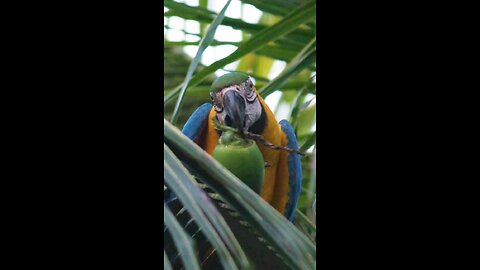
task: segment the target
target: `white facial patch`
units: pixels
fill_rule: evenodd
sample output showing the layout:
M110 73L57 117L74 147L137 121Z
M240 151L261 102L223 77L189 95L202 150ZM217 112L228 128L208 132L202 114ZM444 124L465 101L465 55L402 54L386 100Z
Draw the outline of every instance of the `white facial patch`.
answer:
M217 116L218 121L219 119L220 124L225 125L226 125L225 119L227 115L225 111L223 110L221 113L217 112L216 114Z
M260 117L262 112L261 105L257 97L254 102L250 103L246 102L246 106L245 113L246 114L245 119L245 129L248 130Z

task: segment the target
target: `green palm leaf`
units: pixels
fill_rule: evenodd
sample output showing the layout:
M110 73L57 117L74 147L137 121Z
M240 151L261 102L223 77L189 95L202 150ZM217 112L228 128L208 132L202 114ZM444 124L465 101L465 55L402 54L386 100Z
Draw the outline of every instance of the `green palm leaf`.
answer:
M190 65L180 91L180 95L175 106L172 117L172 122L174 125L177 120L178 115L178 111L181 105L189 82L193 73L197 67L198 64L204 51L209 45L212 42L217 28L221 23L225 15L226 10L232 0L228 0L223 9L215 19L206 34L202 39L199 45L199 47L196 55L192 61Z
M190 86L194 86L201 82L207 76L217 70L251 52L254 52L264 46L268 43L296 29L298 26L311 20L315 17L316 11L316 1L312 1L302 6L301 6L291 12L288 17L286 17L279 23L265 29L258 33L246 42L239 46L235 52L224 58L215 62L195 75L190 81ZM169 95L164 98L164 103L166 104L172 100L180 91L181 87L176 87Z
M208 186L217 193L232 207L240 213L243 217L260 231L265 239L284 257L288 264L297 269L312 269L315 264L315 247L312 242L274 209L242 182L186 137L177 129L171 125L168 121L164 120L164 137L165 141L176 155L197 172ZM187 203L195 203L191 201Z

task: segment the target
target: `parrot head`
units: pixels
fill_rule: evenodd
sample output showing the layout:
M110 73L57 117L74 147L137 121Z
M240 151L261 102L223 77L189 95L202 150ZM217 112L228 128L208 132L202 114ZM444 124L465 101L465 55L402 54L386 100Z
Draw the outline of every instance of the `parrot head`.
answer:
M260 102L255 88L249 76L245 74L237 72L233 72L224 75L216 79L211 86L210 94L217 116L217 118L221 124L233 127L237 129L241 132L246 131L250 131L256 133L260 133L258 129L264 127L265 116L264 115L264 110Z

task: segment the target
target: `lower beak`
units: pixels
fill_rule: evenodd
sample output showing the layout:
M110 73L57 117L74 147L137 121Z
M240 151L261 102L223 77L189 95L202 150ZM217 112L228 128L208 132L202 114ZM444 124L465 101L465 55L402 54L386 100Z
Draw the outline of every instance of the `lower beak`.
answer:
M232 90L228 90L224 95L223 100L223 106L227 114L230 119L232 126L237 128L242 134L244 130L245 114L245 101L243 97L236 91Z

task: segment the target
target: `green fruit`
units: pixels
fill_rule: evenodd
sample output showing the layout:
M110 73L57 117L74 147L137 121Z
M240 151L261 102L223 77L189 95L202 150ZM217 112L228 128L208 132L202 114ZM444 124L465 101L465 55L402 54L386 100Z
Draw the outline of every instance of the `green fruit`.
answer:
M233 131L224 131L213 153L213 157L229 170L252 189L259 194L261 191L263 185L264 171L264 159L255 141L243 139Z

